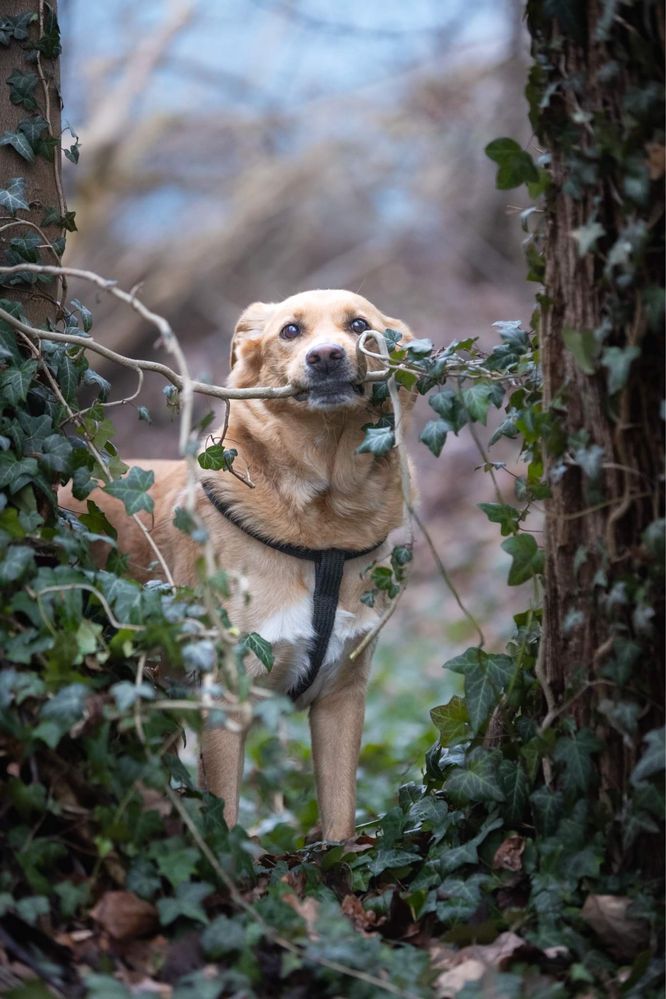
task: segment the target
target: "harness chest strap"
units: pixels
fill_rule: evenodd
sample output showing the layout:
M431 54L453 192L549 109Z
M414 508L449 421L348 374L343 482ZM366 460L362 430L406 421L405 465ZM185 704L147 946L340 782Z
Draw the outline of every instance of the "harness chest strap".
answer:
M312 621L314 640L309 651L309 663L307 672L297 684L288 691L288 696L295 702L312 685L325 659L334 624L345 561L372 553L384 542L385 538L368 548L361 550L351 550L335 548L314 549L273 541L260 533L250 529L235 515L231 507L221 499L210 481L204 480L202 486L207 497L214 507L229 521L249 536L273 549L289 556L313 562L315 569L315 580Z

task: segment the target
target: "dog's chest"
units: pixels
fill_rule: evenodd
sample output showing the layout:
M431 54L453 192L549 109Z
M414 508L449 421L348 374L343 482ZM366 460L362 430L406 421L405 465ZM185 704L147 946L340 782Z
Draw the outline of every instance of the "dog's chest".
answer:
M279 671L279 690L283 693L297 684L306 672L309 664L309 652L315 637L313 623L313 602L311 596L282 608L263 622L260 627L260 634L272 644ZM298 700L298 707L306 706L333 690L341 667L349 654L376 622L376 613L360 603L356 613L338 607L332 632L324 660L317 676L312 684Z

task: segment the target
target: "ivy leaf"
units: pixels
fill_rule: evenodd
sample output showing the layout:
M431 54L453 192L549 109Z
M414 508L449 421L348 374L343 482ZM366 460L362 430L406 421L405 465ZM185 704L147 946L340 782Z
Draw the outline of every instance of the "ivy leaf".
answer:
M571 736L561 737L556 744L553 753L553 758L564 766L564 786L566 791L586 791L590 785L594 774L594 767L590 756L602 748L602 744L588 728L583 728Z
M623 348L613 346L605 347L601 359L601 364L607 369L607 385L609 394L613 394L619 391L626 385L629 375L630 367L634 360L640 356L641 351L638 346L632 345Z
M33 152L37 152L42 136L48 132L49 126L45 118L40 115L38 115L28 118L21 121L18 126L18 132L24 135L30 145Z
M437 891L437 897L444 901L438 901L435 910L438 920L446 924L470 919L478 908L481 902L481 889L492 881L487 875L479 873L463 878L447 878L442 882Z
M126 512L131 515L142 510L152 512L154 505L153 499L148 495L147 490L154 484L154 472L133 466L124 478L112 481L103 487L103 491L121 500L125 507Z
M29 207L25 193L25 182L23 178L19 177L9 180L7 189L0 189L0 204L8 210L13 217L17 210L27 210Z
M35 154L28 140L23 132L19 131L14 132L6 131L0 135L0 146L7 145L11 146L22 158L29 162L34 162L35 158Z
M486 515L490 522L499 524L501 528L501 535L506 537L515 533L518 529L520 518L520 512L514 507L508 504L498 503L479 503L478 506Z
M589 375L595 374L596 367L595 363L599 355L600 347L592 330L586 329L578 331L569 327L564 327L562 334L566 348L571 352L578 366L583 373Z
M521 764L508 758L501 760L497 773L498 782L505 798L502 808L502 813L507 825L516 826L523 820L524 812L528 802L530 783L526 774Z
M472 421L486 424L488 411L491 401L498 408L501 404L504 394L500 385L493 382L479 381L464 389L462 394L465 407Z
M236 448L225 449L221 443L215 443L203 451L198 457L198 463L202 469L218 471L220 470L229 471L238 453Z
M477 667L466 672L464 682L465 696L470 722L473 730L476 734L486 721L499 699L501 691L482 661Z
M455 797L471 803L483 801L503 802L506 798L499 786L492 757L489 752L479 747L467 755L464 767L457 766L452 769L444 784L444 789Z
M666 726L656 730L653 730L646 735L644 741L648 746L631 774L631 783L635 786L641 781L650 776L663 770L665 766L666 754Z
M446 440L449 424L442 420L432 420L427 422L420 435L419 440L424 443L435 457L439 456Z
M428 401L431 406L446 425L446 430L457 434L468 421L468 414L460 397L450 389L445 389L430 396Z
M514 140L510 138L498 138L487 145L484 150L486 155L498 164L496 183L497 189L504 190L517 187L524 183L533 182L540 178L531 156Z
M0 374L0 395L7 404L15 407L25 402L31 382L37 368L37 362L28 360L7 369Z
M187 643L182 647L181 652L183 663L188 670L192 670L204 672L211 672L215 667L217 663L217 654L215 643L207 638L202 640Z
M571 231L571 235L578 245L578 254L580 258L584 257L594 247L598 240L606 234L605 228L596 221L591 221Z
M246 943L247 932L245 927L239 920L230 918L224 914L220 914L204 930L201 937L201 945L206 956L211 960L217 961L233 951L242 951Z
M405 867L421 861L421 855L413 851L407 851L396 848L379 848L368 864L368 869L373 876L377 876L387 870Z
M414 339L405 343L407 354L410 359L418 359L431 354L433 349L433 342L429 339L426 338L422 339Z
M357 447L357 453L370 453L376 457L380 457L388 453L395 445L395 436L393 428L389 426L370 426L365 431L365 436L363 442Z
M41 454L39 458L39 462L49 473L54 474L62 473L66 472L69 466L72 455L73 449L67 438L60 434L52 434L45 438L41 447Z
M204 924L209 922L201 903L213 892L213 887L205 882L201 883L188 881L177 885L175 897L158 899L157 904L161 926L168 926L181 916Z
M36 110L38 106L34 96L34 90L38 83L38 75L30 71L23 72L16 68L5 81L10 88L10 100L12 104L25 107L27 111L32 111Z
M12 545L5 552L0 563L0 584L5 584L19 580L24 576L30 567L34 565L34 553L32 548L22 545Z
M109 381L91 368L87 368L83 375L83 384L97 387L99 391L99 397L102 401L106 401L111 390L111 385Z
M563 813L564 800L561 791L551 791L548 787L542 786L532 793L530 798L536 826L540 834L544 837L550 837L556 830Z
M145 682L138 684L128 681L121 681L110 686L110 692L114 698L119 711L124 712L138 701L143 700L154 700L155 696L155 689Z
M274 662L273 650L270 642L264 639L256 632L251 632L246 635L240 644L241 654L245 652L252 652L270 673Z
M441 743L447 747L470 739L471 735L467 706L463 698L454 695L447 704L433 708L430 712L430 716L433 723L438 730Z
M519 585L534 576L544 571L544 553L538 546L532 535L522 533L507 539L501 546L513 559L508 578L508 585L513 586Z

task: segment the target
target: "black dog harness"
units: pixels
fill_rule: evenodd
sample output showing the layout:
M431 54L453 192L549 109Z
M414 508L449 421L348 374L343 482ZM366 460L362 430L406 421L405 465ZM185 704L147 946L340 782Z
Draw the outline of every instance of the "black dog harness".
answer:
M349 550L334 548L317 550L273 541L260 533L250 529L233 513L231 509L216 493L211 482L203 480L202 485L207 497L216 509L228 520L251 537L273 549L289 556L313 562L315 566L315 580L312 622L314 633L314 641L309 651L309 667L303 678L288 691L288 696L295 702L310 687L315 680L326 655L334 623L345 562L371 553L383 544L385 538L368 548L361 550Z

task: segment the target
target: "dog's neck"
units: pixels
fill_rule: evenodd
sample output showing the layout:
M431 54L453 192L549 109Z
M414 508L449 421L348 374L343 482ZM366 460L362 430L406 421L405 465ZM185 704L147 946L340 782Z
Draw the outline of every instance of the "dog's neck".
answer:
M369 412L337 413L295 412L292 406L267 404L260 400L249 400L232 406L231 416L225 437L225 446L238 449L235 468L252 483L253 488L228 472L217 473L216 487L227 502L233 502L256 527L274 539L311 548L333 547L366 548L379 541L402 522L403 509L397 453L392 452L381 458L356 451L363 438L362 426L374 418Z

